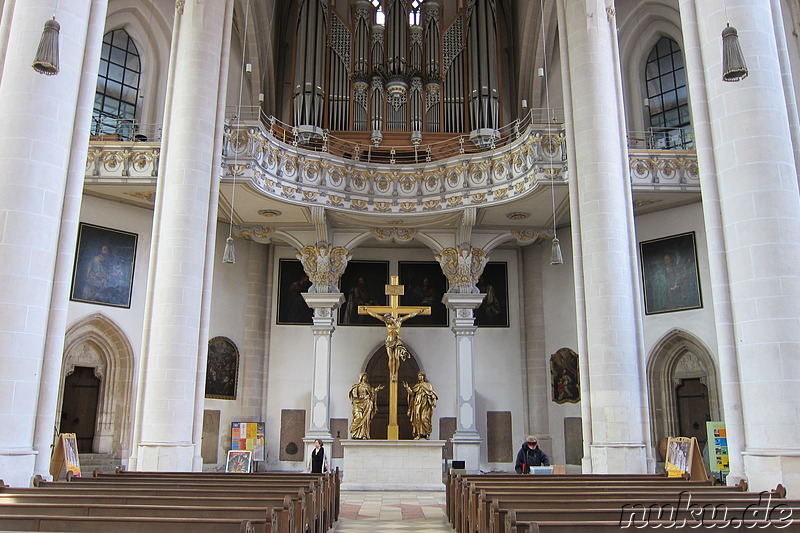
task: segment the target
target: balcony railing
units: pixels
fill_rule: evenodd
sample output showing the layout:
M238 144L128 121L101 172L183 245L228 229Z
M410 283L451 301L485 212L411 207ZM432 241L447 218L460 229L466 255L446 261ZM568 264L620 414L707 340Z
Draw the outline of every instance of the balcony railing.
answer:
M94 115L92 119L90 140L110 142L160 142L162 133L162 128L161 124L146 124L130 118L120 118Z
M628 133L628 145L630 149L663 150L687 150L694 149L694 135L691 127L685 127L683 128L651 128L646 131L640 132L632 131Z

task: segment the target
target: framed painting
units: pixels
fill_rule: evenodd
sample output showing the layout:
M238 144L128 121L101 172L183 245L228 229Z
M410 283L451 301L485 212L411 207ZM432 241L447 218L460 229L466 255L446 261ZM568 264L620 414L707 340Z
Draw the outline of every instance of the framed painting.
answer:
M345 302L339 310L339 325L353 326L364 325L384 325L380 321L370 316L358 314L358 306L365 305L387 305L388 301L385 292L385 287L389 279L389 261L350 261L341 279L340 287L345 296Z
M447 279L437 262L400 262L398 270L400 283L404 286L404 295L399 298L400 305L407 306L431 306L431 314L417 316L406 321L402 326L447 326L448 318L446 306L442 302L442 298L447 289Z
M487 294L475 312L475 325L483 327L509 327L508 306L508 283L507 264L503 262L488 262L478 280L477 287L481 293Z
M205 393L205 398L235 400L237 391L239 352L235 344L228 338L219 336L209 340Z
M80 222L76 250L70 300L75 301L130 309L134 268L138 234L131 233Z
M568 348L561 348L551 355L550 360L551 381L552 401L559 404L568 403L576 403L580 401L580 389L578 363L578 356L574 351Z
M312 325L313 309L309 308L302 294L307 292L312 284L300 261L295 259L279 259L279 275L277 323L292 325Z
M225 472L230 473L251 473L252 455L252 450L229 450L227 453L226 467Z
M641 242L640 247L641 264L644 290L645 310L646 315L702 308L702 304L694 232L664 238Z

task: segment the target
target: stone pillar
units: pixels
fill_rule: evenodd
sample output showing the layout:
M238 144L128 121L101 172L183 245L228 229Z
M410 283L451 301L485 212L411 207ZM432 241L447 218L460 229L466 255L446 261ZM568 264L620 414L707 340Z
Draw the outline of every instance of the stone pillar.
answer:
M476 418L474 372L474 335L477 328L474 324L473 310L479 306L485 296L481 293L462 294L446 293L443 298L445 305L451 310L452 328L456 343L456 399L457 417L456 430L452 438L454 460L465 460L465 467L469 470L478 470L480 465L480 450L481 438L476 428Z
M578 324L585 323L589 368L581 367L591 381L590 395L582 399L591 406L590 428L583 435L591 435L591 471L598 473L644 473L647 468L647 415L643 383L644 364L641 354L641 325L636 313L638 299L635 238L630 187L627 177L627 154L620 89L622 84L616 49L616 30L613 0L588 0L577 2L559 0L559 25L566 40L567 59L571 83L565 87L565 100L569 101L574 122L582 126L573 130L567 141L575 147L572 177L577 198L575 210L571 210L572 224L580 226L580 243L574 248L583 254L575 264L582 264L585 298L578 306Z
M85 162L89 131L80 131L82 126L79 90L87 59L87 43L100 28L88 26L96 6L89 0L63 2L56 14L60 25L60 73L55 76L43 76L31 68L45 22L53 17L54 3L48 0L31 0L24 3L17 2L14 10L3 8L0 48L3 57L0 75L0 186L0 219L0 330L4 341L0 347L0 467L5 483L15 486L29 486L37 453L49 455L55 421L55 402L49 394L45 399L51 410L37 413L43 371L49 388L57 386L60 369L60 353L48 360L45 356L46 342L63 343L67 291L54 291L53 280L61 278L62 269L56 264L63 215L67 217L66 232L76 233L76 205L65 208L65 197L69 189L71 150L82 153ZM33 444L39 423L48 429L43 450ZM54 315L49 312L54 305L57 311Z
M212 165L213 155L221 150L221 139L217 135L217 105L220 95L218 80L221 74L224 29L231 21L231 0L217 2L187 1L176 6L170 65L159 185L156 200L142 351L142 358L134 440L135 457L130 458L133 469L189 471L199 463L194 461L197 412L203 408L195 393L198 380L204 378L205 370L198 358L198 349L207 343L207 333L202 328L201 314L206 264L206 246L197 244L210 242L208 214L218 170Z
M771 11L777 4L753 0L727 0L727 20L738 30L750 76L734 84L721 81L721 32L726 25L726 13L721 4L695 1L696 18L686 30L696 32L702 71L697 73L707 94L709 137L698 136L698 154L702 161L713 161L713 168L700 167L705 209L718 208L718 215L705 213L712 267L717 260L728 274L727 288L715 286L726 279L713 279L715 304L720 296L736 321L717 325L733 331L721 338L720 360L724 411L731 419L732 443L745 446L740 455L751 490L768 490L780 483L787 487L800 485L800 428L790 414L800 410L800 374L796 371L800 350L800 213L796 165L791 141L790 112L786 105L781 66ZM718 193L718 205L706 201L706 189ZM741 429L739 425L739 397L741 401Z
M314 360L310 424L304 442L312 441L316 438L322 439L324 443L332 443L330 428L330 375L332 344L332 334L335 328L335 321L336 311L344 301L344 293L303 293L304 298L309 307L314 310L312 331L314 338ZM329 447L327 453L332 453Z

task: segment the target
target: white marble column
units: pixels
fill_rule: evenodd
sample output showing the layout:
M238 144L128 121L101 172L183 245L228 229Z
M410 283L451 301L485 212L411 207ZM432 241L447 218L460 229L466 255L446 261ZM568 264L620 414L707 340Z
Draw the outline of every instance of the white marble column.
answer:
M177 4L171 54L161 162L155 210L143 344L135 436L135 457L131 457L131 467L140 470L165 470L188 471L198 466L195 456L198 417L196 413L202 410L202 400L196 393L198 379L206 375L198 354L208 341L202 318L207 262L206 243L211 241L213 225L208 224L209 209L219 170L212 165L213 155L221 150L221 138L217 135L218 107L225 26L230 23L230 10L233 0L214 2L188 0Z
M44 397L50 412L38 412L40 387L57 387L60 357L45 359L46 342L63 342L67 290L54 292L53 281L62 278L64 267L56 267L62 223L67 234L75 234L77 204L65 206L70 175L70 155L73 150L85 158L88 144L88 128L83 132L79 97L81 78L87 67L87 42L98 28L89 26L94 6L90 0L64 1L56 14L60 25L60 73L55 76L43 76L31 68L45 22L53 17L55 5L50 0L29 0L3 12L0 47L3 57L0 81L0 218L0 334L4 342L0 343L0 471L5 482L13 486L29 486L37 453L49 455L55 421L55 403L51 396ZM46 425L49 439L36 439L38 425ZM44 447L35 446L34 439Z
M714 234L718 242L712 242L709 230L709 248L728 271L728 291L733 324L719 327L732 327L734 334L720 340L733 342L733 346L721 345L720 359L725 415L738 416L737 391L741 396L742 434L734 434L736 445L744 439L742 459L751 490L768 490L780 483L790 487L800 485L800 428L793 413L800 411L800 276L800 205L789 109L786 104L780 57L773 24L774 3L754 0L727 0L727 19L738 31L750 76L739 82L722 82L720 31L726 27L726 14L721 3L694 2L703 84L707 95L710 139L698 137L698 152L713 161L714 167L700 169L705 204L706 190L718 192L719 228ZM716 287L720 280L715 280L715 300L724 287ZM730 430L739 431L738 420L734 419ZM715 223L715 218L706 218L707 226ZM728 355L735 350L735 359Z
M446 293L442 300L451 312L451 321L456 343L456 399L457 417L456 430L451 440L453 444L453 459L465 461L466 470L478 470L480 465L480 452L481 438L476 428L475 383L474 374L474 335L477 328L474 324L474 309L478 307L486 295L481 293L466 294Z
M583 434L590 436L591 470L597 473L644 473L647 469L647 417L641 351L641 325L636 313L638 300L634 229L630 185L627 176L627 154L620 88L622 84L616 49L615 11L611 0L559 1L559 26L566 41L568 72L571 82L565 89L565 99L569 102L575 127L571 129L568 143L574 146L575 159L571 167L571 193L576 195L575 210L571 210L572 223L579 226L579 242L573 249L582 256L574 263L582 266L584 300L578 304L578 324L585 324L588 367L581 367L582 383L591 380L591 391L581 399L588 403L592 416L583 423L591 425Z
M302 293L307 305L314 310L312 330L314 338L314 358L311 413L310 422L305 441L312 440L318 438L326 442L332 442L330 428L330 376L332 345L332 334L335 328L336 311L344 301L344 293Z

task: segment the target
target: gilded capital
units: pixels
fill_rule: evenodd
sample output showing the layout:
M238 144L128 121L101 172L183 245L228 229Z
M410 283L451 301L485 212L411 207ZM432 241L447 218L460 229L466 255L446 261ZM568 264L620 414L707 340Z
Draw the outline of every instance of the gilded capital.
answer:
M329 243L321 242L316 245L303 247L296 256L301 262L305 271L313 285L309 289L309 293L332 293L339 292L338 283L351 257L347 250L343 247L331 247Z
M488 260L487 252L479 248L473 248L467 243L455 248L445 248L436 258L448 280L450 286L449 293L472 294L480 292L476 285L479 278Z

